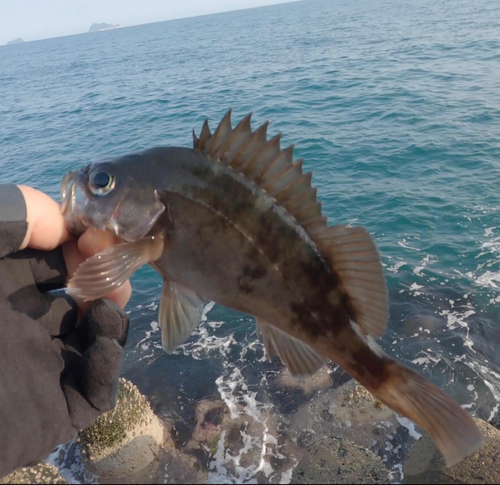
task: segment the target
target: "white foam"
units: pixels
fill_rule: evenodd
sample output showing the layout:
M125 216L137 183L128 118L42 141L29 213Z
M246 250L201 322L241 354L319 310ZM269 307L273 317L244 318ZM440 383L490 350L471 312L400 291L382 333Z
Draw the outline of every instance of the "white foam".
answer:
M494 419L498 412L500 407L500 404L496 404L492 410L489 417L488 417L487 421L490 421Z
M57 467L61 476L71 484L93 484L98 483L98 477L86 469L83 463L81 450L75 440L69 443L57 446L51 454L47 457L46 462Z
M443 310L437 313L440 315L446 317L447 322L447 326L451 331L459 326L463 328L469 328L468 323L464 320L472 315L476 314L475 310L471 309L461 313L457 311Z
M497 283L500 283L500 272L495 273L490 271L486 271L486 272L479 276L475 278L475 283L485 287L489 287L497 289L500 289L500 285Z
M169 477L168 468L168 463L166 463L164 469L164 473L163 484L168 484Z
M408 244L404 238L402 241L398 241L397 244L402 247L408 249L415 251L422 251L419 249L408 245Z
M207 319L207 315L214 306L215 304L215 302L211 301L207 303L204 308L201 319L202 321L206 321Z
M395 273L398 273L399 269L406 264L404 261L399 261L393 265L392 266L387 268L387 272L388 271Z
M419 440L422 436L421 434L416 431L415 423L409 419L405 417L402 417L396 414L396 418L399 424L404 427L408 430L410 436L416 440Z
M430 363L432 361L427 357L420 357L413 360L412 359L412 363L417 364L415 365L425 366L425 365Z
M290 467L289 469L282 473L281 478L279 482L279 484L287 485L291 483L292 475L293 471L293 467Z

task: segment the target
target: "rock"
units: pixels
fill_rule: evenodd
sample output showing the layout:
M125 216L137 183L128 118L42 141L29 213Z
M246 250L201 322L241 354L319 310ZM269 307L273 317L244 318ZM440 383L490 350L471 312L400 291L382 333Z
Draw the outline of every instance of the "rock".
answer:
M89 32L100 31L104 30L113 29L119 27L119 25L116 25L104 23L95 23L93 24L92 24L89 30Z
M461 484L465 483L478 484L500 483L500 431L490 425L484 421L475 419L485 438L485 443L482 448L453 467L446 469L444 459L427 433L423 433L422 438L413 445L404 464L403 470L404 474L404 483L409 484L427 483L432 484L444 483L449 484Z
M236 403L230 409L224 401L217 399L204 399L196 404L196 424L190 439L183 448L184 452L198 457L199 463L209 474L202 483L230 483L229 481L221 482L221 480L232 480L232 483L240 483L255 479L255 483L281 483L282 477L290 477L292 469L305 451L291 440L284 437L283 429L279 432L277 420L273 413L265 409L256 410L255 413L247 413L243 405ZM175 469L177 465L174 463L168 466L170 483L194 483L176 479Z
M365 484L388 483L389 479L388 471L381 459L370 451L348 440L340 438L329 438L315 442L308 450L293 472L291 483L300 484L347 484L354 483Z
M497 429L500 430L500 412L497 412L494 416L489 423L490 424Z
M18 469L16 471L0 480L0 484L65 484L69 483L59 473L58 468L53 465L43 462L32 467Z
M26 42L22 39L22 38L18 38L7 42L6 45L10 45L22 43Z
M129 476L144 468L154 460L163 442L163 425L152 411L150 406L146 399L132 383L120 378L116 406L113 410L98 418L94 424L79 434L79 439L86 463L91 472L106 479L121 478Z
M329 372L328 366L324 366L313 375L305 378L300 378L292 376L288 369L285 369L281 375L280 380L280 387L288 387L300 389L307 395L311 395L314 391L328 388L332 383L332 381Z
M399 426L394 412L378 401L363 387L353 379L334 390L327 390L318 395L317 398L298 409L292 419L291 424L292 435L296 436L299 442L308 446L317 439L326 436L348 439L365 448L370 449L376 453L385 448L387 439L393 436Z

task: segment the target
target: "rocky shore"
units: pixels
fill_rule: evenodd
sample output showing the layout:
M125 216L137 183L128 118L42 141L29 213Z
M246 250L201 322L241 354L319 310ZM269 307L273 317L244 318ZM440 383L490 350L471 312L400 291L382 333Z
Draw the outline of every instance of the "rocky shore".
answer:
M251 480L255 483L274 483L271 473L283 483L311 484L316 483L366 483L500 483L500 431L484 421L477 420L487 441L480 450L454 467L446 470L442 457L426 433L420 434L409 421L401 418L372 397L365 389L352 380L333 390L329 371L325 368L309 380L299 381L292 379L285 371L279 379L279 386L284 389L298 390L307 396L315 395L293 413L285 428L280 429L280 424L271 413L250 416L237 406L230 409L223 400L206 398L196 404L192 429L187 435L175 419L155 415L146 399L131 382L121 379L115 409L98 419L94 425L81 432L76 446L80 449L87 475L85 482L96 480L100 483L214 483L224 476L230 476L241 482ZM31 468L24 468L3 479L0 483L69 483L59 476L56 467L44 463ZM394 455L403 465L402 473L395 473L395 466ZM406 433L404 440L396 437Z

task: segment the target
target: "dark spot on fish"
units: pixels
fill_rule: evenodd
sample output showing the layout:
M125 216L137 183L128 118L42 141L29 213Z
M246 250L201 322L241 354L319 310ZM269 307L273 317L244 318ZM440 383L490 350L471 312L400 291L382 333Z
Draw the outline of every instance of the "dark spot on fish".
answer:
M246 255L246 260L249 263L244 266L242 271L242 275L238 277L238 285L241 292L245 294L248 294L254 291L256 282L267 275L267 267L262 261L262 256L256 248L255 246L251 246Z
M287 245L291 244L293 240L292 234L288 234L287 227L283 227L282 224L277 223L269 212L261 214L256 223L257 231L255 237L255 242L257 246L263 248L267 257L273 264L279 261L280 257L286 250Z
M351 329L348 330L353 334L344 336L351 341L349 348L344 350L345 354L349 353L351 357L350 367L350 371L356 379L360 380L365 385L367 385L373 389L377 389L390 378L390 366L393 361L386 357L380 357L373 352L364 341L357 337Z
M254 280L263 278L267 274L267 270L264 264L250 264L246 266L245 266L243 270L243 276L250 279Z
M244 294L249 294L253 292L255 288L255 287L248 283L245 279L245 278L240 276L239 278L238 276L238 287L240 291Z
M194 165L191 168L191 174L194 176L203 180L205 180L209 179L214 176L213 169L212 171L211 166L203 164L198 164Z

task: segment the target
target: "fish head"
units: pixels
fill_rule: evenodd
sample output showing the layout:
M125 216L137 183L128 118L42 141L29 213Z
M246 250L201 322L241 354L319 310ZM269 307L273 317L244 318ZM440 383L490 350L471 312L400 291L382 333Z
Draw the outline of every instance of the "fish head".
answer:
M139 159L135 159L140 156L136 155L91 164L79 170L69 172L63 178L61 185L61 211L68 229L73 235L79 236L89 227L112 232L125 241L130 242L143 238L148 234L161 214L165 209L157 191L150 180L141 173Z

